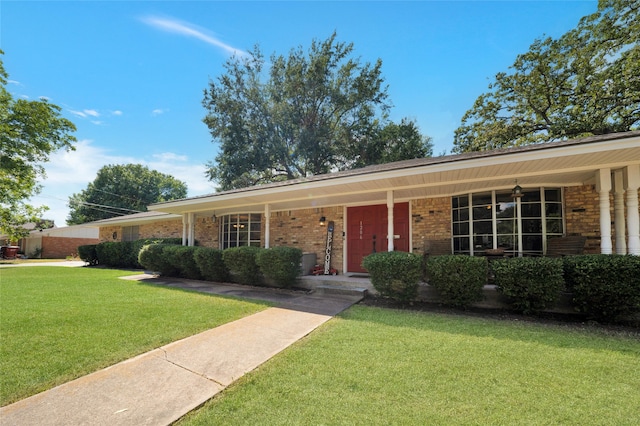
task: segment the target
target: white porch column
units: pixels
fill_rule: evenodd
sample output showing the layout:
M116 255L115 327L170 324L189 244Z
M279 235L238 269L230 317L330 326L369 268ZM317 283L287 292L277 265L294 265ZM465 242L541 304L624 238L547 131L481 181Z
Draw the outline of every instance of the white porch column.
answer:
M387 191L387 206L388 212L387 216L388 220L388 227L387 231L388 247L387 246L388 253L394 251L394 202L393 191Z
M188 215L186 214L182 214L182 245L185 246L187 245L187 232L188 226L187 228L188 219Z
M615 252L618 254L627 254L625 218L624 203L624 181L623 170L622 169L614 171L614 214L615 236Z
M628 254L640 255L640 216L638 198L638 190L640 187L640 165L636 164L637 165L627 166L626 171L626 192L627 214L628 242Z
M522 220L522 216L521 209L522 211L521 199L519 196L516 200L516 219L518 232L517 236L518 246L518 257L523 257L523 243Z
M612 188L611 181L611 170L608 168L604 168L596 172L596 189L599 195L600 217L601 250L601 254L612 254L611 223L610 204L609 195Z
M270 217L271 213L270 206L269 204L265 204L264 212L265 222L265 248L270 248Z
M195 240L194 236L195 232L195 214L193 213L188 213L188 241L187 245L190 246L194 246L195 244Z

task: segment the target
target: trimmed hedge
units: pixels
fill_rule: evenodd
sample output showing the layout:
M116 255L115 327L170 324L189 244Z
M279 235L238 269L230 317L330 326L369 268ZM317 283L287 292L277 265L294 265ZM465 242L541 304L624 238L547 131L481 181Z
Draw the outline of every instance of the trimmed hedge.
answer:
M165 249L172 247L178 247L177 245L167 244L148 244L143 247L139 254L138 262L146 269L150 270L164 276L179 276L179 270L173 266L173 264L167 260L167 256L165 253Z
M172 245L165 245L165 246L162 252L162 258L173 266L178 272L178 276L191 279L201 279L202 275L194 259L194 253L197 248L192 246Z
M228 269L234 281L242 284L253 285L262 285L262 275L256 262L256 258L261 248L250 246L228 248L223 251L223 258L225 265Z
M428 284L434 287L438 292L445 304L458 307L466 307L477 301L484 300L483 288L487 281L488 269L488 263L486 258L482 257L475 257L464 255L442 255L428 258L426 264L426 271L428 278Z
M521 257L523 258L503 259L493 261L491 265L495 275L495 284L498 291L509 298L514 309L525 314L536 313L551 307L557 302L565 288L564 284L562 259L557 258L531 257Z
M369 255L363 259L362 266L369 272L372 285L382 296L387 297L401 301L407 301L416 299L418 289L418 285L422 275L422 257L416 254L403 252L382 252Z
M300 265L302 258L302 250L290 247L273 247L275 248L263 249L258 252L256 258L256 262L265 278L272 281L277 287L292 287L296 282L297 278L300 274Z
M94 245L83 245L78 247L78 254L79 258L90 265L88 266L94 266L98 264L98 258L96 249L97 245L93 244Z
M594 255L566 256L563 260L564 273L568 289L573 293L573 301L577 310L585 314L592 319L605 322L616 322L627 316L640 313L640 257L629 255L616 255L598 254Z
M223 260L222 250L205 247L197 247L193 254L194 260L202 276L205 280L217 282L224 282L229 280L229 272Z
M151 239L143 239L130 242L105 242L99 243L96 247L97 263L109 267L114 267L138 269L143 267L138 261L139 254L143 246L150 244L181 244L182 240L179 238L153 238Z

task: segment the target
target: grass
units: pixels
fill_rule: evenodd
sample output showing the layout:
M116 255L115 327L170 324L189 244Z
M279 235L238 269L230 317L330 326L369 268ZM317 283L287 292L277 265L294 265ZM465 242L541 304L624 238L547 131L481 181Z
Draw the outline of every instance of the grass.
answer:
M122 280L117 277L132 274L128 271L87 268L67 268L40 266L25 268L5 268L0 270L0 405L5 405L165 344L256 312L265 308L266 304L250 303L234 299L152 286L133 281Z
M593 329L585 331L567 327L463 317L440 314L408 312L369 307L355 306L227 389L222 394L182 420L179 425L238 424L302 425L311 424L415 424L482 425L486 424L533 425L577 424L584 425L637 425L640 418L640 342L635 334L611 335Z

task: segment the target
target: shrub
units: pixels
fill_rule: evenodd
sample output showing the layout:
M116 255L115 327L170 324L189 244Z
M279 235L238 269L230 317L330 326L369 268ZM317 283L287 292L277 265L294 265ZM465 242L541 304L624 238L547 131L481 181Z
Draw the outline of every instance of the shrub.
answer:
M130 251L128 257L130 260L132 268L141 268L142 266L138 261L139 254L141 250L145 245L152 244L159 244L182 245L182 238L150 238L148 239L142 239L131 242Z
M163 276L179 276L179 270L174 267L172 263L168 261L167 256L164 252L167 247L178 247L177 245L161 244L149 244L144 246L140 251L138 261L144 268L158 273Z
M593 319L605 322L616 322L627 316L640 312L640 257L629 255L581 255L579 256L570 256L563 258L564 271L568 289L573 293L573 299L576 309Z
M464 255L446 255L431 257L427 259L426 269L428 278L428 283L436 289L445 304L458 307L466 307L475 302L484 299L483 290L485 284L486 284L488 272L488 263L486 258L482 257L475 257Z
M264 277L273 281L276 286L281 287L290 287L294 285L298 276L300 275L300 265L302 257L302 252L299 248L285 247L275 247L268 249L260 250L257 254L256 261Z
M259 285L263 282L260 270L256 262L256 258L258 253L261 249L257 247L249 246L241 246L227 249L223 251L223 258L225 265L230 272L234 280L242 284L253 285Z
M82 261L87 262L90 266L94 266L98 264L98 260L96 248L97 245L93 244L94 245L83 245L78 247L78 255Z
M382 252L372 254L364 258L362 265L370 274L371 282L374 287L382 296L401 301L408 301L416 298L418 289L418 284L422 275L422 257L416 254L403 252Z
M193 255L195 262L198 267L203 278L210 281L219 282L223 282L229 280L229 272L224 262L223 258L222 251L217 249L205 247L197 247Z
M492 266L495 276L495 282L497 290L509 298L514 309L526 314L538 312L551 307L559 298L565 287L563 275L562 258L540 258L524 257L522 258L504 259L493 261Z
M162 253L162 257L174 267L178 271L178 276L191 279L201 279L202 276L198 267L194 259L194 253L197 248L192 246L172 245L163 245L165 246Z
M118 267L127 268L134 267L131 258L131 252L132 242L102 242L97 245L96 249L98 261L101 265L112 267Z

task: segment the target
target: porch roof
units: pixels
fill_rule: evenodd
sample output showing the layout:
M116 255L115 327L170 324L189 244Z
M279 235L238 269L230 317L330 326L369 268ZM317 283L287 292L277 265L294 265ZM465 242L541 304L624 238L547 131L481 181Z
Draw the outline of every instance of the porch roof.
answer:
M262 212L268 203L271 211L277 211L347 205L369 205L386 203L388 191L393 191L395 201L400 201L418 198L438 197L494 189L511 189L517 181L523 188L545 186L572 186L595 183L595 171L605 168L617 169L633 164L640 164L640 130L514 148L461 154L403 161L228 191L149 205L149 210L173 214L194 213L218 215L235 212Z

